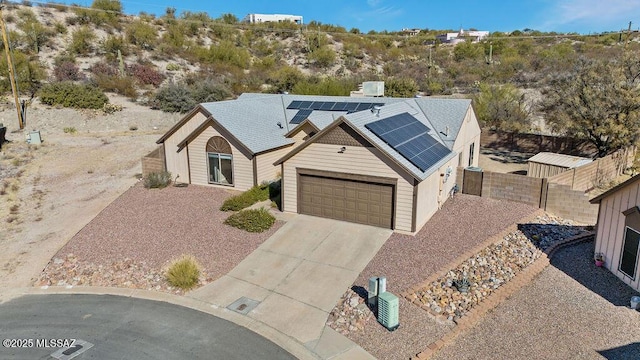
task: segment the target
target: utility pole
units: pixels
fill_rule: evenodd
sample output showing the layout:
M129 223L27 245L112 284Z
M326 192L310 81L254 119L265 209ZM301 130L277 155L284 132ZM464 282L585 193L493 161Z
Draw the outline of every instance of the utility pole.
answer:
M14 71L8 38L5 25L4 18L2 12L4 5L4 1L0 5L0 30L2 34L2 38L4 45L8 65L9 75L12 91L14 96L15 104L18 116L19 126L20 130L24 129L23 115L21 105L18 96L16 81Z
M629 41L631 33L631 30L632 22L630 21L628 26L627 35L625 42L624 49L626 52L627 45Z

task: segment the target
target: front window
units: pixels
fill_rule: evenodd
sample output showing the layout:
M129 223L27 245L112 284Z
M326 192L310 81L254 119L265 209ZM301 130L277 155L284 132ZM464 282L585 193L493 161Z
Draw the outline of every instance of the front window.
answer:
M628 276L635 280L638 258L638 253L640 242L640 233L629 227L626 227L625 236L622 251L620 265L619 270Z
M208 182L214 184L233 185L233 158L231 148L228 142L223 138L219 136L214 136L207 142L206 153L207 151L208 173Z
M470 143L469 152L469 159L468 166L473 166L475 142L471 144Z

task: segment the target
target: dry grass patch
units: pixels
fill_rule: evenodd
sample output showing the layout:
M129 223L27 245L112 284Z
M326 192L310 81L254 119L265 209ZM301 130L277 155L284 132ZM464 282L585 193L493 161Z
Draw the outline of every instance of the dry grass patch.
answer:
M202 267L193 255L182 255L182 256L170 264L166 272L166 280L173 286L185 290L189 290L197 286L199 282L199 279Z

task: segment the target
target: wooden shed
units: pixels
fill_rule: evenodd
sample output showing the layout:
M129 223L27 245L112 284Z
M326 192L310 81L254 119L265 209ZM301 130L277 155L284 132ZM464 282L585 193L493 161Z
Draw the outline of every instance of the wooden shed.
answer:
M528 169L527 176L541 178L547 178L577 167L588 164L594 160L587 158L574 156L547 152L541 152L528 159Z

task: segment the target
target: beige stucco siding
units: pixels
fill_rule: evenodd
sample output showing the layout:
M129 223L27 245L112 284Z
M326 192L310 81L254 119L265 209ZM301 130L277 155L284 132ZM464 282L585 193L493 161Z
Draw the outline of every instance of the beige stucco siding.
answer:
M191 174L191 184L218 186L223 187L224 185L209 184L208 179L208 170L206 150L206 145L209 139L214 136L223 136L212 127L209 126L198 136L187 145L189 156L189 163ZM233 160L233 170L234 188L240 190L245 190L253 187L253 167L252 160L247 157L235 147L233 143L229 142L232 150ZM186 148L181 151L187 152Z
M417 189L416 218L416 231L419 231L424 225L447 200L450 192L456 181L456 169L458 162L457 156L448 162L427 178L418 184ZM444 181L445 177L440 174L446 174L449 165L451 169L449 177Z
M395 228L399 230L411 231L412 220L413 186L409 181L403 178L384 161L373 153L376 149L356 146L347 146L346 151L341 154L337 153L340 146L328 144L313 143L285 162L283 175L284 211L291 212L297 212L297 183L296 168L311 169L344 173L392 178L398 178L395 196Z
M189 120L178 129L168 138L164 142L165 155L167 171L171 172L173 178L175 179L178 174L179 176L178 181L188 183L189 178L187 154L184 148L181 152L177 152L178 148L178 144L182 141L189 135L207 119L205 115L199 112L192 116Z
M475 143L473 161L472 166L478 166L478 162L480 151L480 138L481 130L474 113L470 107L466 115L456 139L454 143L453 149L457 154L462 154L459 166L465 167L469 166L469 151L471 143Z
M273 165L276 161L284 156L293 149L293 146L289 146L283 148L265 153L260 154L256 156L257 166L257 175L258 185L264 181L271 181L277 178L280 173L280 166L275 166Z
M613 273L634 289L640 290L640 269L636 268L636 279L634 280L619 270L625 230L625 216L622 212L634 206L640 205L640 180L602 199L599 213L595 248L595 252L603 253L605 257L605 266ZM640 263L635 265L640 268Z

